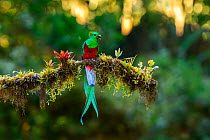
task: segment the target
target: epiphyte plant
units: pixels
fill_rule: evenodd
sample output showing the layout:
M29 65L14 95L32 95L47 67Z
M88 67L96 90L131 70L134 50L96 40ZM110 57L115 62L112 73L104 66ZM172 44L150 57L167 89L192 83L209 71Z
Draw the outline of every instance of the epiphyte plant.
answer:
M119 47L118 50L115 50L115 54L116 58L119 58L122 54L123 50L122 52Z

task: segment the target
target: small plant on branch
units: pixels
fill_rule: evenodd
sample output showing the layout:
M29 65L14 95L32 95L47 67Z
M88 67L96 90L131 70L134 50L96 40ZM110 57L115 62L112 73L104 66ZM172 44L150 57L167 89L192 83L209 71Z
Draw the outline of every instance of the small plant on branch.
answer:
M120 48L117 50L115 50L115 54L116 58L120 57L121 56L123 51L120 50Z

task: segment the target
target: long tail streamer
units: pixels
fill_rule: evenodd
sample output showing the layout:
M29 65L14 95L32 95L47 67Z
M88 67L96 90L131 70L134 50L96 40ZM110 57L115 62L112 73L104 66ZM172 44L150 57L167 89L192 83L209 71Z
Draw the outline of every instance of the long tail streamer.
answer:
M91 68L87 66L85 68L86 72L86 76L84 82L84 88L86 97L86 101L83 112L81 116L81 117L80 121L83 126L83 121L82 119L85 114L87 111L91 103L92 103L96 113L97 118L98 116L98 109L96 100L94 92L94 88L96 81L96 75L92 68Z

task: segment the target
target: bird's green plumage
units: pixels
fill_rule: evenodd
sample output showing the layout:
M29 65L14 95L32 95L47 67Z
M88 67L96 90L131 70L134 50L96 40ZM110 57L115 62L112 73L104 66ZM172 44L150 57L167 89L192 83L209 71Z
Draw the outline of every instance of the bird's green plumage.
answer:
M85 41L89 48L94 48L98 46L98 38L96 38L100 36L100 34L96 32L91 32L93 33L90 33L89 37L90 38Z
M80 120L83 125L83 121L82 119L85 114L87 111L91 103L92 103L93 106L95 110L97 118L98 116L98 109L96 100L94 92L94 85L89 85L88 82L88 78L87 80L88 74L87 77L85 75L84 82L84 88L86 97L86 101L84 109ZM90 54L90 51L89 53L88 48L94 49L92 48L97 48L97 51L92 51L93 53L97 53L98 51L98 39L102 38L100 34L96 32L92 32L91 34L90 32L89 39L87 39L84 43L82 48L83 50L83 58L88 59L92 59L92 56L94 56L93 58L97 55L95 54ZM91 70L86 69L86 74L92 70L93 67L88 67L91 68ZM86 44L86 51L88 52L85 52L84 48L85 46Z
M98 38L96 37L100 37L101 39L101 35L97 32L92 32L90 33L89 34L89 40L88 38L85 42L88 46L90 48L94 48L98 47ZM84 54L84 45L83 43L82 50Z

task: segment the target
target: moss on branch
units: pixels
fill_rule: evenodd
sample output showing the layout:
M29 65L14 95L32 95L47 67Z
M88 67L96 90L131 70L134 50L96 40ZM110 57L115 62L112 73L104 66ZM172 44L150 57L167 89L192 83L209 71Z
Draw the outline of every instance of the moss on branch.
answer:
M72 52L65 52L61 51L61 53L54 52L58 57L61 62L58 67L54 68L52 60L46 63L46 68L42 71L40 73L36 73L32 71L24 72L17 72L16 76L0 75L0 99L4 102L8 101L15 105L17 108L21 108L24 110L27 100L27 96L29 92L36 93L40 98L40 106L42 109L45 105L51 101L55 101L57 95L62 95L62 91L66 89L70 89L75 85L74 80L78 78L79 79L81 69L81 65L93 65L95 69L97 76L97 84L101 87L109 87L110 85L114 85L115 89L126 89L125 91L129 90L129 92L138 91L140 96L141 97L145 97L144 100L146 106L148 107L156 100L158 96L157 89L157 81L152 78L152 74L156 68L147 67L141 68L143 66L136 67L132 66L132 62L126 60L121 60L117 58L113 58L104 54L100 55L98 58L89 60L76 61L70 56ZM116 79L114 82L111 80Z

